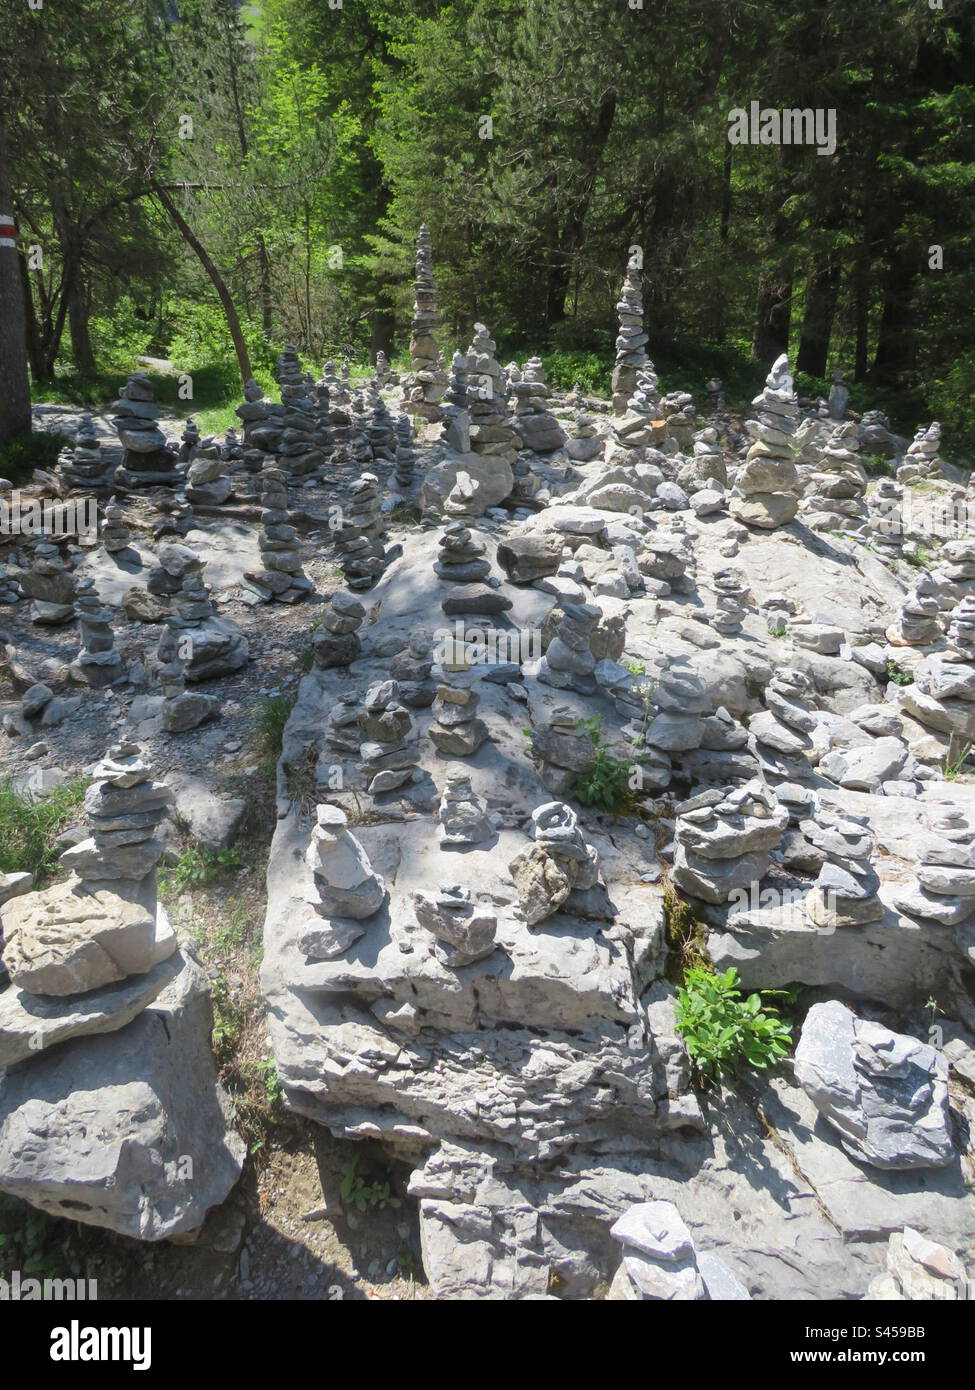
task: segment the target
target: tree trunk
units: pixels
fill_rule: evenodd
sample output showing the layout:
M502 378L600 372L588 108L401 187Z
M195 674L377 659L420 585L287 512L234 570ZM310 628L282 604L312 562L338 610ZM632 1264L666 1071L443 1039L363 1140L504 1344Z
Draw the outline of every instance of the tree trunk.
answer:
M32 424L25 312L21 272L12 223L13 215L13 200L7 165L5 133L0 109L0 232L0 447L20 435L30 434Z
M757 299L755 325L753 339L753 355L758 361L770 363L783 353L788 351L791 319L792 278L787 272L779 276L764 276L760 279Z
M26 259L22 253L18 253L18 257L24 304L25 332L26 345L31 377L36 382L47 379L45 375L45 366L29 275Z
M235 306L223 278L206 250L165 189L154 179L150 179L150 188L170 217L187 243L195 253L208 276L222 304L237 358L243 384L253 375L248 352Z
M822 379L826 372L833 321L835 314L841 275L840 261L834 254L827 252L819 258L807 280L802 326L795 368Z
M883 305L871 380L874 385L892 387L902 386L915 363L916 343L912 311L912 299L917 267L915 260L901 258L892 265L885 280Z
M565 320L567 300L577 257L585 243L587 219L597 178L616 116L617 96L614 90L603 95L590 131L587 165L575 199L570 204L561 234L556 232L555 244L550 251L545 293L545 315L548 328Z
M854 380L861 383L866 380L868 369L870 293L870 266L869 247L865 236L859 251L855 271L854 294L855 337Z
M78 372L84 376L94 376L97 369L92 348L89 329L89 306L88 297L79 272L76 270L71 279L67 292L67 309L73 361Z

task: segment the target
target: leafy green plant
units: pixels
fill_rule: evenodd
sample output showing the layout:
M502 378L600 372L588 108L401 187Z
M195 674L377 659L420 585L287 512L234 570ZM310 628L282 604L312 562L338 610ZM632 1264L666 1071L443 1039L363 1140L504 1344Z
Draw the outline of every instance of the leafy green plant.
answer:
M10 780L0 782L0 872L28 871L34 875L34 889L42 888L58 873L56 839L73 820L82 803L89 784L89 779L78 779L61 784L39 797L18 795Z
M602 717L596 716L581 722L589 737L594 749L594 758L590 768L579 774L573 783L570 794L586 806L596 806L617 815L632 813L636 807L635 791L631 785L632 765L612 756L602 737Z
M190 889L200 888L234 869L242 867L244 861L235 849L217 850L207 846L189 848L180 855L175 865L163 871L160 877L160 891L177 894Z
M702 1080L712 1080L723 1074L733 1074L744 1064L760 1070L766 1069L788 1053L791 1043L791 1028L781 1021L775 1009L765 1005L761 993L753 993L743 999L735 966L720 974L702 966L694 966L687 971L684 984L677 989L677 1025L697 1073Z
M779 624L770 625L768 629L769 635L777 638L781 638L787 636L788 628L785 623L777 623Z
M913 677L899 666L892 659L888 658L885 667L885 676L888 681L901 685L907 685L912 683Z
M360 1212L377 1209L398 1208L401 1204L400 1199L391 1194L391 1187L388 1181L369 1182L359 1173L359 1158L356 1154L346 1165L340 1185L340 1195L347 1209L354 1206Z

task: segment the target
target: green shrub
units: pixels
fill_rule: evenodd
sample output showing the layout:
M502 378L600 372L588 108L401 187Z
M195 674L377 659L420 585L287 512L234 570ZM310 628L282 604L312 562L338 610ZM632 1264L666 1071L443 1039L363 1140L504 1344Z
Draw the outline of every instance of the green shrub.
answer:
M885 671L886 679L891 682L901 685L907 685L912 683L913 677L898 665L892 659L888 658L886 662Z
M759 992L742 999L736 970L733 966L721 975L701 966L693 966L687 971L684 984L677 988L677 1028L683 1037L694 1067L702 1079L713 1079L723 1074L734 1074L743 1064L761 1070L771 1066L788 1053L791 1042L791 1028L780 1020L775 1009L765 1006Z
M72 443L71 436L57 432L47 432L38 430L12 439L0 448L0 475L16 485L29 483L34 469L51 470L55 467L60 450Z
M956 450L969 453L975 449L975 352L971 352L956 359L943 377L936 380L928 389L928 399L931 415L943 423L951 452Z
M632 764L613 758L602 738L602 717L596 716L582 722L594 749L593 762L587 770L579 774L573 783L570 794L585 806L595 806L617 815L632 814L636 808L636 793L631 786Z
M542 359L548 382L554 389L569 392L578 382L587 394L603 396L608 395L613 366L612 356L591 352L557 350L544 355Z
M181 854L174 866L163 871L161 878L161 892L180 893L187 889L202 887L234 869L242 867L243 862L238 852L232 849L218 850L204 845L199 848L193 847Z

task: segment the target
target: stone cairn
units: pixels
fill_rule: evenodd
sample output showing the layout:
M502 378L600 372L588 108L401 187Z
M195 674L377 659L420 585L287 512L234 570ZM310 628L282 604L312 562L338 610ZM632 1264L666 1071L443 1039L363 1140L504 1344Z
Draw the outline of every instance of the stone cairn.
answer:
M361 652L361 640L358 634L366 615L365 606L351 594L340 590L332 594L312 639L313 660L319 669L328 669L347 666L358 659Z
M321 916L345 918L360 921L373 916L382 906L386 893L384 881L372 868L367 853L357 838L349 831L346 812L330 803L317 806L316 818L306 855L306 862L312 871L316 898L314 905Z
M86 412L81 417L75 436L73 448L62 453L58 461L63 481L70 487L89 489L109 486L113 480L114 466L102 457L101 444L96 431L93 416Z
M926 478L945 476L942 460L939 455L942 427L939 422L934 422L926 427L920 427L908 448L902 465L896 470L897 481L903 484Z
M76 581L55 543L41 542L34 547L30 557L30 571L18 571L16 577L25 596L33 600L30 611L31 621L40 625L59 626L75 618L74 602L76 591Z
M745 1301L751 1297L719 1258L695 1251L690 1232L673 1203L659 1200L633 1205L610 1227L610 1235L623 1246L621 1263L606 1295L608 1301L699 1301L717 1298Z
M495 358L496 346L485 324L475 322L473 339L467 353L467 367L469 378L468 407L471 419L470 432L471 448L474 453L493 460L498 459L512 466L517 454L515 433L508 422L503 371Z
M197 505L220 506L230 498L232 487L231 479L224 474L225 466L221 448L211 435L197 444L187 471L185 495L188 501Z
M413 780L420 755L417 745L416 725L409 711L400 702L399 685L394 679L372 684L366 692L358 718L359 729L364 738L359 748L359 757L363 771L368 779L367 790L373 796L394 790Z
M245 571L245 580L262 601L293 603L307 596L313 589L312 583L303 572L300 543L297 531L288 521L287 475L282 469L268 468L262 472L262 501L261 526L258 536L258 546L261 554L262 568L256 571Z
M336 538L340 560L347 585L351 590L364 590L370 588L382 573L385 563L385 549L384 545L385 523L379 504L379 481L375 474L366 472L350 486L348 503L343 507L341 525Z
M715 596L715 611L709 615L710 625L723 636L736 636L742 631L742 621L748 610L747 601L749 586L741 570L733 566L726 566L713 572L708 583Z
M939 596L940 586L926 570L920 574L904 601L894 622L886 631L887 640L894 646L928 646L941 640L942 628L939 618L941 607Z
M440 402L446 392L447 378L439 363L439 354L434 335L439 325L437 292L433 274L431 241L428 229L424 224L420 229L417 241L414 286L414 315L411 328L410 352L411 368L403 382L404 395L400 407L409 417L419 416L429 421L441 420Z
M484 808L474 792L468 770L461 765L455 764L448 766L438 811L441 845L464 845L481 843L491 838L494 832Z
M856 423L836 424L823 450L820 460L809 481L810 490L801 507L803 521L813 530L838 530L852 532L861 530L869 516L866 498L868 475L856 457L859 451L859 433Z
M781 667L775 670L764 691L767 709L752 716L749 722L749 731L756 738L756 751L764 769L767 773L789 778L808 776L815 753L811 733L817 726L817 715L810 707L815 699L812 683L804 673L793 668Z
M83 801L92 836L68 850L61 857L61 864L89 883L104 880L127 880L135 884L153 874L165 848L163 841L156 833L173 801L173 793L165 784L152 781L152 766L145 760L137 743L123 743L111 747L96 767ZM152 898L155 902L155 888L152 880Z
M378 388L383 389L388 386L398 384L398 375L392 371L386 353L379 349L376 354L375 365L375 377Z
M520 380L509 383L509 394L514 400L513 428L523 447L539 454L549 454L564 446L566 437L558 421L547 408L550 392L546 382L544 368L540 358L534 357L526 361L520 375Z
M938 574L952 585L971 588L971 581L975 581L975 538L959 538L945 541L939 554Z
M396 427L382 398L377 395L372 405L371 419L365 431L370 445L372 460L393 464L397 461L397 440Z
M406 647L392 658L389 669L390 676L399 683L401 702L411 708L429 708L434 701L437 687L431 676L434 664L429 633L421 629L411 633Z
M81 650L70 666L71 675L77 681L94 688L104 688L118 680L122 672L122 660L114 646L111 611L101 604L92 578L84 578L78 581L75 610L79 620L81 643Z
M763 392L751 402L756 408L756 419L745 423L754 441L746 454L746 462L737 472L728 510L737 520L762 529L773 529L789 522L796 516L800 504L797 493L798 473L794 459L796 452L794 441L798 420L798 406L787 355L783 354L774 362Z
M125 450L122 464L115 472L115 483L129 489L146 489L157 486L176 487L183 479L176 467L177 457L168 449L165 437L158 426L159 410L155 404L154 389L147 375L142 372L130 375L111 408L115 413L112 423Z
M449 383L442 409L443 420L440 438L450 454L465 454L471 451L470 431L469 390L468 359L464 353L458 351L453 354Z
M484 580L491 574L491 563L486 557L486 544L474 535L469 527L457 520L446 525L438 541L438 557L434 566L435 572L441 579L458 584L469 584Z
M914 684L903 688L898 692L897 703L925 726L954 737L960 744L975 743L975 596L966 595L952 612L948 625L947 648L922 659L914 670Z
M975 911L975 826L958 806L943 805L930 809L927 832L918 836L914 846L918 859L915 880L899 888L892 896L894 907L911 916L950 927L969 919Z
M599 858L596 849L586 841L579 826L577 814L567 803L555 801L541 805L532 812L529 834L533 842L510 862L509 870L517 891L520 907L528 926L533 927L564 907L572 911L571 895L576 892L584 893L596 886L599 880Z
M278 465L292 476L305 476L320 468L324 462L324 455L320 446L319 425L315 402L311 395L313 384L311 377L305 373L295 347L287 343L278 360L275 374L281 393L283 412L281 417L282 433L276 449Z
M179 584L174 596L177 613L168 617L156 651L157 666L171 663L184 647L192 648L185 667L185 677L193 683L234 673L249 661L249 645L235 623L216 617L202 574L204 561L187 548L172 546L165 550L187 552L174 557L160 555L160 560L179 570Z
M614 420L612 426L614 443L617 450L630 451L642 450L662 442L664 429L661 413L661 400L657 376L652 363L647 358L637 370L635 385L622 417Z
M179 460L183 463L191 462L201 441L200 431L194 419L190 416L181 435L181 442L179 450Z
M904 540L903 507L903 487L891 478L882 478L868 500L869 514L867 528L872 542L893 559L902 551Z
M419 925L434 936L440 944L438 953L450 968L457 969L488 957L496 947L497 916L473 901L470 891L459 885L449 885L434 893L419 891L413 893L414 912Z
M675 830L675 848L672 877L675 884L685 892L713 904L724 903L735 892L760 882L771 866L770 852L780 844L788 825L788 810L779 804L772 790L756 779L741 787L728 791L719 789L703 792L678 806Z
M354 694L341 695L338 702L330 709L326 725L325 740L327 746L345 754L358 754L361 742L358 719L359 703Z
M119 554L127 550L129 546L131 533L125 522L125 516L124 509L115 501L107 503L104 512L104 519L101 534L101 539L105 550L110 554Z
M489 736L487 726L477 715L479 696L472 688L442 681L438 686L433 704L433 722L428 730L429 738L442 756L453 758L473 756Z
M235 413L243 424L242 460L245 468L252 473L260 473L266 461L266 456L275 451L282 437L284 406L266 401L263 389L251 377L244 385L244 402L235 409Z
M597 687L593 674L597 661L592 650L592 641L602 616L601 610L593 605L562 600L557 607L554 633L546 650L539 677L542 682L561 689L572 689L581 694L595 694Z
M616 306L620 329L616 340L616 358L612 379L613 408L618 413L624 412L636 387L638 370L647 362L645 349L648 339L643 322L644 309L639 259L632 255L628 262L619 302Z
M601 457L605 449L605 440L599 433L593 416L585 411L579 411L575 417L565 444L566 452L571 460L582 463L591 462Z
M197 692L187 692L186 687L185 662L178 654L178 637L172 645L172 654L169 660L160 663L156 669L162 692L163 700L161 712L162 727L165 732L176 733L189 731L220 714L220 702L216 697Z
M412 425L409 417L402 414L396 420L396 452L394 478L396 488L402 493L409 493L415 485L415 455L413 441Z
M871 863L875 842L869 828L869 819L849 813L840 816L820 811L815 817L799 821L799 829L805 840L826 857L804 905L807 916L818 926L826 929L859 925L882 919L885 907L877 896L881 881Z

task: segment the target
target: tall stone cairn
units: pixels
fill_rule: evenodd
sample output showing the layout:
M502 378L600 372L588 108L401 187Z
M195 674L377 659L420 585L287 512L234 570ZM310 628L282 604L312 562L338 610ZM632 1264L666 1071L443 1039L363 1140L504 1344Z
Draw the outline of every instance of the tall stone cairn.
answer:
M612 395L614 412L623 413L636 387L638 370L648 361L645 349L648 337L643 324L642 278L637 257L630 256L619 301L616 306L619 323L619 331L616 341L616 360L612 377Z
M400 408L410 416L419 416L430 421L438 421L443 417L439 404L447 388L447 376L439 364L439 354L434 335L439 323L437 292L433 274L431 242L427 226L422 225L417 239L416 270L414 285L414 316L412 321L410 346L411 368L403 383L404 393Z
M787 354L782 354L773 365L762 393L752 401L757 417L745 423L753 442L746 455L745 463L737 472L728 510L737 521L763 529L773 529L788 523L796 516L799 505L795 437L799 415L797 400Z

